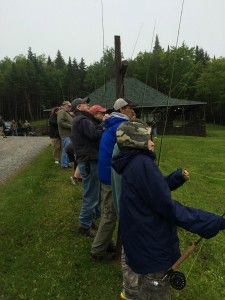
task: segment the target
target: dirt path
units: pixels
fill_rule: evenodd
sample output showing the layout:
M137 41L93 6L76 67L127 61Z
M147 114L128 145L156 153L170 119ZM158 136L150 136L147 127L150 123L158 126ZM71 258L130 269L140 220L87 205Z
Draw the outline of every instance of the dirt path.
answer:
M0 137L0 185L4 181L17 170L18 170L20 166L24 165L31 160L43 149L50 145L50 141L49 137L20 137L22 136L15 137L9 136L6 138Z

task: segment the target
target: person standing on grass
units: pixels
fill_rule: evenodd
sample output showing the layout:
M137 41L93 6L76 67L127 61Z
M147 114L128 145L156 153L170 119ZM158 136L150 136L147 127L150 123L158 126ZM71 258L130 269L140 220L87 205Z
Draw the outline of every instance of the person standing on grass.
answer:
M99 177L101 184L101 218L98 230L95 238L92 245L90 254L93 260L110 260L114 259L115 255L115 247L113 246L112 239L113 233L116 225L117 217L113 204L111 182L111 168L112 154L114 146L116 142L116 130L121 123L126 122L131 119L135 117L135 113L133 108L137 105L127 99L120 98L115 101L114 106L114 112L110 114L108 118L104 122L105 130L103 134L101 139L98 158L99 158L98 171Z
M53 151L53 158L55 163L58 164L59 164L60 157L61 151L61 141L58 129L57 116L58 110L59 112L59 107L54 107L50 115L49 122L49 134Z
M72 133L71 138L73 145L79 172L82 177L83 191L82 204L79 219L79 227L78 231L79 233L89 237L94 237L96 233L92 230L96 228L95 220L100 217L99 199L100 189L100 183L98 177L98 152L100 139L103 132L103 128L101 124L97 124L96 121L89 110L89 105L90 99L85 99L77 98L72 101L71 105L71 109L74 113L74 117L72 125Z
M167 176L163 176L155 162L156 156L154 150L154 145L150 135L150 128L143 125L137 122L126 122L118 127L116 135L120 153L113 157L112 166L117 173L122 175L120 200L119 209L122 243L124 248L127 263L134 272L138 274L138 300L170 300L170 293L169 278L165 276L170 268L180 257L179 241L177 233L177 226L181 227L204 238L208 239L216 235L221 230L225 230L225 219L222 217L203 210L188 207L171 198L171 192L183 184L185 181L181 168Z
M68 156L65 150L67 146L70 142L71 129L73 117L71 113L70 112L71 103L68 101L63 101L62 105L63 107L58 111L57 116L58 129L60 137L61 137L62 148L61 161L61 166L63 170L68 170L66 169L71 168L71 164L69 160Z
M121 263L123 279L122 286L122 290L120 294L120 299L123 300L137 300L138 298L138 274L132 271L132 269L128 266L126 262L126 258L123 247L122 246L121 257ZM114 170L115 169L111 168L112 188L113 202L116 213L118 218L119 218L119 202L121 191L121 175L117 174ZM119 154L119 149L117 143L116 143L114 147L112 157L113 157ZM132 122L138 122L145 125L147 127L147 123L139 119L132 119Z
M138 274L133 271L132 270L127 264L126 261L126 255L125 255L123 247L122 246L121 260L121 264L123 277L122 290L120 294L120 299L123 300L137 300L138 298ZM120 200L119 202L121 191L121 175L117 174L112 167L112 186L113 202L118 218L119 216L119 206ZM146 127L148 127L147 123L140 119L132 119L131 122L136 122L142 124ZM187 170L183 170L182 175L186 182L189 178L189 173ZM115 144L113 152L113 157L119 154L119 149L117 144Z
M73 161L74 163L74 175L70 177L71 181L72 184L75 185L83 180L79 172L77 165L73 148L72 143L71 144L67 146L67 150L66 151L68 155L71 162ZM106 115L106 113L105 115L106 109L98 105L93 105L89 110L90 112L97 121L97 123L101 124Z
M106 113L107 109L102 107L103 106L98 105L94 105L89 108L89 110L90 112L96 120L100 122L100 123L104 121L106 117L108 117L108 115L106 115Z

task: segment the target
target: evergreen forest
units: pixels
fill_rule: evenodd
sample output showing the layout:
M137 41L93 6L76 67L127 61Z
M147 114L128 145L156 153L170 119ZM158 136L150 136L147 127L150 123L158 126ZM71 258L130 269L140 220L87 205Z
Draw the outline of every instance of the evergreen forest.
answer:
M43 109L60 106L63 100L71 100L78 97L84 97L106 83L109 80L115 77L114 52L114 48L106 48L100 60L95 62L87 66L83 57L79 63L75 58L69 58L67 62L64 60L62 53L58 50L55 58L47 57L43 54L38 56L29 47L27 55L18 55L13 60L7 57L0 61L0 115L6 120L16 119L17 120L23 120L27 119L31 121L43 118ZM225 57L215 58L217 57L210 58L206 51L198 46L189 48L185 43L178 47L168 46L167 50L161 47L158 36L156 36L154 46L151 52L141 52L134 58L128 59L124 57L122 58L128 60L128 66L126 77L134 77L155 89L173 98L207 102L206 111L206 122L216 124L225 125Z

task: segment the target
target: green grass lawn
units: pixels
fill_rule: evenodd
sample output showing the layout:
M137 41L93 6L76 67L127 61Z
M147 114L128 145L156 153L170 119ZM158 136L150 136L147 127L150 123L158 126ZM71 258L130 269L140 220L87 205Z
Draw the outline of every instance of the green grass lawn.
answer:
M50 115L50 114L49 112L49 116L48 116L44 119L33 121L31 122L31 126L47 125L48 125L48 119Z
M11 180L0 186L0 230L1 234L0 247L0 299L29 299L40 300L45 299L92 300L116 300L121 290L122 276L120 266L115 263L93 262L89 256L92 239L77 235L79 209L81 204L81 185L72 186L69 179L73 171L61 171L60 166L53 165L51 150L49 147ZM225 210L225 161L224 157L225 149L225 127L209 125L207 129L207 137L193 137L165 136L162 149L160 168L166 173L180 167L187 168L191 175L189 182L173 193L173 197L186 205L205 209L222 215ZM187 285L183 291L172 291L173 299L187 300L199 299L210 300L225 299L225 245L224 241L225 232L221 232L216 237L199 244L195 252L180 266L180 271L184 272L187 278ZM181 250L185 250L191 243L197 240L198 236L180 229L179 233ZM160 142L160 137L155 142L156 153Z

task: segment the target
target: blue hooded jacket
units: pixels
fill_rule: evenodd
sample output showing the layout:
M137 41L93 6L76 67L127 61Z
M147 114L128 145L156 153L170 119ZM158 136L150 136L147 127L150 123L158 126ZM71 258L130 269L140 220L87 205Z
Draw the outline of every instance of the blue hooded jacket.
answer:
M105 129L100 142L98 158L98 172L99 178L102 183L106 185L111 185L111 173L112 155L115 143L116 143L116 131L120 124L129 120L129 118L125 115L121 113L116 112L112 112L114 113L111 113L109 118L108 118L104 121Z
M179 243L177 232L177 226L181 227L204 238L210 238L217 234L220 230L225 229L225 219L214 214L204 211L185 206L171 198L171 190L174 190L184 183L181 168L165 177L162 174L154 162L156 153L143 150L131 150L126 152L122 152L113 158L112 166L117 173L122 174L120 205L120 223L122 242L126 255L128 264L135 273L144 274L163 271L169 269L180 256Z

